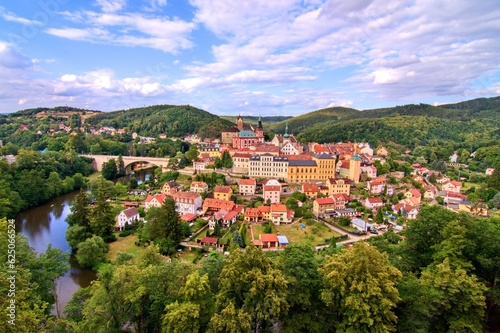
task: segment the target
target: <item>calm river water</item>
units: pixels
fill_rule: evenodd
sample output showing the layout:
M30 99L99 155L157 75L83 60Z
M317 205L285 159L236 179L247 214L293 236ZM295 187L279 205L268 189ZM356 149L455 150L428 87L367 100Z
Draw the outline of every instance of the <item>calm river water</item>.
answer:
M42 205L29 209L20 213L16 219L16 229L28 238L29 245L34 249L37 254L45 251L50 243L53 248L60 248L61 250L70 252L70 248L65 238L65 233L68 226L65 220L70 212L70 206L73 199L78 193L78 190L70 193L59 196ZM80 288L89 286L91 281L96 279L96 274L91 270L80 268L75 259L71 258L70 263L71 267L68 272L57 280L56 290L58 301L58 308L60 313L71 298L74 292Z
M52 199L48 202L41 205L24 211L19 214L16 219L16 230L24 235L28 238L29 245L34 249L37 254L45 251L50 243L53 248L59 248L63 251L71 252L70 247L65 238L65 233L68 226L65 220L70 213L71 203L73 199L79 192L75 191ZM71 256L70 263L71 267L67 273L57 280L56 289L58 304L58 310L61 314L64 307L71 298L74 292L80 288L89 286L91 282L96 279L96 273L92 270L80 268L75 258ZM141 182L148 179L150 175L144 169L135 173L135 177Z

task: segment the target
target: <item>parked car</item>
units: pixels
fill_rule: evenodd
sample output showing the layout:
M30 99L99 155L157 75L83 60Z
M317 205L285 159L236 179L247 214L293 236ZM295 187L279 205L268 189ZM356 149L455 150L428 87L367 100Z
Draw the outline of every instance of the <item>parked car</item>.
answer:
M379 234L379 232L378 231L374 229L370 229L369 232L373 234Z

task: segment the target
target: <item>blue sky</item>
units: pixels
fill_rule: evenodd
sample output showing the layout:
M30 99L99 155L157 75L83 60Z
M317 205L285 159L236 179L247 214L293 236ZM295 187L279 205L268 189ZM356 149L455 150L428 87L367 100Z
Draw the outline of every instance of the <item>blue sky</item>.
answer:
M426 0L404 1L369 0L138 0L107 0L85 1L53 0L17 0L0 2L0 112L11 112L32 107L64 105L108 111L158 104L189 104L219 115L295 115L330 106L343 106L366 109L414 103L439 104L500 95L500 3L496 0Z

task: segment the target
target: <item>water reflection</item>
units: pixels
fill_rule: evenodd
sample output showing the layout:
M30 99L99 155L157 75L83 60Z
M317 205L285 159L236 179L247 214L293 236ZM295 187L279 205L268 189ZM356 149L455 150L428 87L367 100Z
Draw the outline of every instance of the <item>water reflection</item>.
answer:
M70 247L65 238L65 233L68 225L65 221L70 212L70 206L73 199L78 193L78 190L55 198L46 203L34 208L29 209L19 214L16 220L16 229L28 238L29 245L34 249L37 254L45 251L50 243L53 248L58 248L64 251L70 251ZM65 305L71 298L74 292L80 288L89 286L92 280L96 280L96 273L90 270L80 268L73 256L70 260L71 267L67 273L56 281L56 291L57 295L59 312L61 312Z

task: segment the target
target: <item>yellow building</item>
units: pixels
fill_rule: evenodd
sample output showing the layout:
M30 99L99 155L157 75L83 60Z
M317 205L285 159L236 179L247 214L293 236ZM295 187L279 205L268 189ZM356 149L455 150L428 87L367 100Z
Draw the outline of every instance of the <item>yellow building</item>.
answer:
M329 195L339 194L343 194L350 195L350 183L349 179L341 178L329 178L327 182L328 189Z
M231 187L229 186L217 185L219 186L215 186L214 191L214 199L221 200L230 200L231 196L233 195L233 191Z
M330 155L325 153L320 153L322 154L313 155L312 160L316 162L317 167L316 170L316 175L312 178L315 180L327 180L330 178L335 177L336 163L336 159Z
M200 146L198 150L199 151L199 155L198 156L200 157L206 154L208 154L209 157L221 157L221 153L219 147L217 146L206 145L204 146Z
M288 160L288 167L287 182L295 183L299 183L308 182L314 180L316 176L317 172L317 165L315 161L311 160Z

